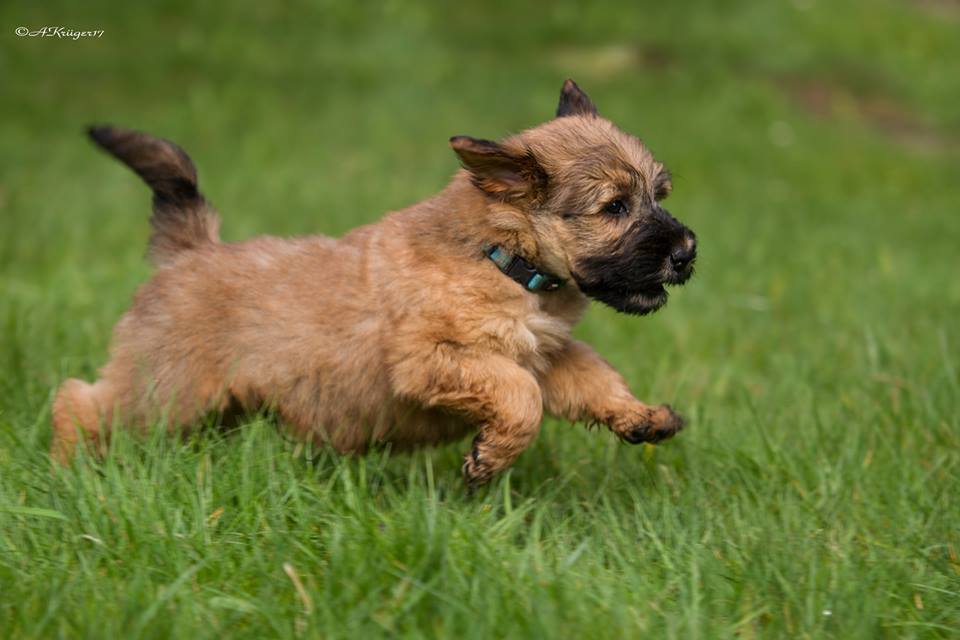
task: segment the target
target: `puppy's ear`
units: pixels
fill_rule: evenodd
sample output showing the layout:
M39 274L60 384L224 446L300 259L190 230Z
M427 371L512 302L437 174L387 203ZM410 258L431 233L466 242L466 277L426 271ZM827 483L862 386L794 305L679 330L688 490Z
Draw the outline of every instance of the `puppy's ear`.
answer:
M464 168L469 172L473 184L488 194L503 200L536 202L540 200L545 193L547 184L547 174L529 149L514 149L490 140L477 139L467 136L455 136L450 139L450 145L459 157Z
M582 91L576 83L571 79L567 79L562 88L559 103L557 108L556 117L561 117L579 115L595 117L599 115L596 107L586 93Z

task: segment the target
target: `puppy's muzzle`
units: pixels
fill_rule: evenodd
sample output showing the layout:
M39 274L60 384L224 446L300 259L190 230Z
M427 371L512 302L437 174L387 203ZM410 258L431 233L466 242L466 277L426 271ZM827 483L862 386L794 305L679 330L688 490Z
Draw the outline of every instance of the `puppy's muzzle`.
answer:
M693 268L697 253L697 243L695 234L684 226L680 240L676 243L667 259L665 267L665 282L669 284L682 284L690 278L693 272Z

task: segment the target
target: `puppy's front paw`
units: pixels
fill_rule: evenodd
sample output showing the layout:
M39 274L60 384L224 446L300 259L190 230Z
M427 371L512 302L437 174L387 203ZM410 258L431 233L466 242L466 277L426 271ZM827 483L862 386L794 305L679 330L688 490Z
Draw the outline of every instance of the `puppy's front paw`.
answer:
M474 440L470 451L465 454L462 469L462 475L467 486L468 492L472 492L478 487L489 482L493 475L493 471L491 467L483 458L479 450L480 438L478 435Z
M615 431L620 438L628 443L635 444L645 442L656 443L669 438L685 427L685 420L668 405L657 405L659 406L646 407L621 422L615 427Z

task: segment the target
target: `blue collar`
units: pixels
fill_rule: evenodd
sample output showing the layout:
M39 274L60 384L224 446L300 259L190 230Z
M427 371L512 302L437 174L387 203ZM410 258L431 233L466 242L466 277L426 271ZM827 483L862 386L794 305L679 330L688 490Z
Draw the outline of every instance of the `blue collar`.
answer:
M557 289L564 284L564 280L555 276L538 270L529 261L518 255L513 255L498 246L494 246L485 251L486 256L492 260L503 273L531 292L552 291Z

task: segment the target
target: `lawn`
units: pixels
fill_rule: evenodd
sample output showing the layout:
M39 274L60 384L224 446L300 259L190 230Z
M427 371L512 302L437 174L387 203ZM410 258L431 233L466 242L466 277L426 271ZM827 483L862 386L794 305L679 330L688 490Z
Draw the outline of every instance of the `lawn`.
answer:
M958 637L960 623L960 8L948 0L630 3L377 3L159 3L5 2L0 12L0 637L438 637L489 638ZM562 80L571 75L591 95L603 114L643 139L676 176L668 208L699 235L698 274L653 317L626 317L594 304L576 331L625 374L640 399L673 404L689 418L689 429L661 447L622 446L611 434L548 419L537 442L507 474L469 498L458 473L464 443L420 453L343 458L286 440L265 420L252 420L230 435L209 430L189 441L117 438L108 457L52 471L47 454L52 392L65 377L92 378L105 360L110 330L150 272L144 254L150 195L137 179L82 138L84 125L104 121L141 128L181 142L199 165L202 187L222 213L228 240L260 234L337 234L439 191L458 164L446 141L455 133L493 138L551 117ZM102 38L69 39L17 37L18 26L104 30Z

